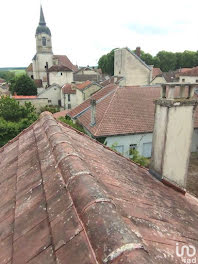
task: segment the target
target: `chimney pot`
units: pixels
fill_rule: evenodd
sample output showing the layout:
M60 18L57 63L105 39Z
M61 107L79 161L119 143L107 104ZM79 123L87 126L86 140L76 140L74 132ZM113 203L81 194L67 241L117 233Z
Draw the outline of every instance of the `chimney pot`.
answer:
M90 99L91 109L91 121L90 125L93 126L96 124L96 100L94 99Z
M141 48L140 47L136 47L136 52L135 52L138 57L140 57L141 53Z

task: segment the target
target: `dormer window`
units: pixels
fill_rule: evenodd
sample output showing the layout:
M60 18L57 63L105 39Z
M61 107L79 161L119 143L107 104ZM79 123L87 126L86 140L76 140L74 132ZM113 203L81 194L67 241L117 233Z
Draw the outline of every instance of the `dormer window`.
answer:
M44 37L42 37L42 46L46 46L46 38Z

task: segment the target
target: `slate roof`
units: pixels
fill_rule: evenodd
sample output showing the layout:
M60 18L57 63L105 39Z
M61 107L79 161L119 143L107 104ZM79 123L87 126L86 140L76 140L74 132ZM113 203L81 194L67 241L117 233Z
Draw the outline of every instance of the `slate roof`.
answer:
M72 84L65 84L62 88L63 95L64 94L76 94L76 90L74 89L72 89Z
M197 227L198 217L198 200L189 195L184 196L154 179L148 171L83 134L55 120L51 114L46 112L41 115L40 119L6 145L0 149L0 222L0 264L21 264L25 263L34 264L94 264L98 263L125 264L146 264L151 263L172 264L181 263L175 252L176 242L193 245L198 249L198 231Z
M154 124L154 114L155 106L153 101L160 97L161 90L160 86L134 86L120 87L115 85L111 85L111 93L107 94L102 94L104 88L100 91L101 93L96 98L90 97L97 100L96 105L96 125L92 126L90 125L91 117L91 112L90 99L86 100L83 104L78 106L68 113L68 117L77 118L78 122L88 130L93 136L98 137L102 137L114 135L136 134L139 133L152 133ZM198 128L198 110L197 108L195 118L195 127Z
M64 66L72 70L72 71L76 71L78 68L72 64L72 63L68 58L66 55L54 55L54 58L57 59L58 59L58 65L60 66Z

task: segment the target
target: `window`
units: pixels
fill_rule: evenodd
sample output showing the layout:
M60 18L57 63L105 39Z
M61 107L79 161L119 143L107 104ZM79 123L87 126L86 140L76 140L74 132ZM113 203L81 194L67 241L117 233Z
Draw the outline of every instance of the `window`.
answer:
M70 99L70 94L68 94L68 101L70 101L71 97Z
M58 100L58 105L61 106L61 100Z
M50 100L48 100L49 105L52 101Z
M198 83L198 80L196 80L196 83Z
M71 109L71 104L68 104L68 109Z
M149 143L144 143L143 146L143 156L147 158L151 157L152 147L152 143L151 142Z
M35 76L31 75L31 79L34 79L34 77Z
M137 148L137 144L130 144L129 149L130 150L138 149Z
M185 82L185 79L182 79L182 82Z
M46 38L44 37L42 37L42 46L46 46Z
M61 73L61 77L63 75L62 71Z
M116 146L114 147L116 151L120 153L121 154L125 153L124 152L124 146L122 145L118 146Z
M137 149L137 144L130 144L129 147L129 155L132 155L132 151L136 149Z

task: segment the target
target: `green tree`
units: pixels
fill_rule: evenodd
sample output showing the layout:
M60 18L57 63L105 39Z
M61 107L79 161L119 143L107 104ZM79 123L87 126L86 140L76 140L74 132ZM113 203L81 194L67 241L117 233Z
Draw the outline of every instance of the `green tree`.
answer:
M38 117L35 111L34 107L31 103L27 103L26 102L24 106L19 105L19 103L14 99L7 97L2 97L0 100L0 147L7 143L10 140L16 136L24 129L26 128L34 122L37 118Z
M0 78L4 79L4 81L5 79L7 83L8 81L8 83L13 79L15 78L15 73L10 71L0 71Z
M103 71L101 72L106 73L112 76L114 73L114 50L116 49L114 49L109 53L107 54L102 56L99 60L98 63L98 67Z
M15 92L18 95L37 95L37 89L35 84L34 81L25 74L21 75L19 75L15 77L15 78L11 80L11 84L10 89L13 95Z
M176 69L177 61L176 54L172 52L162 51L160 51L156 56L159 58L160 62L160 67L163 72L168 72L166 71L174 70Z

